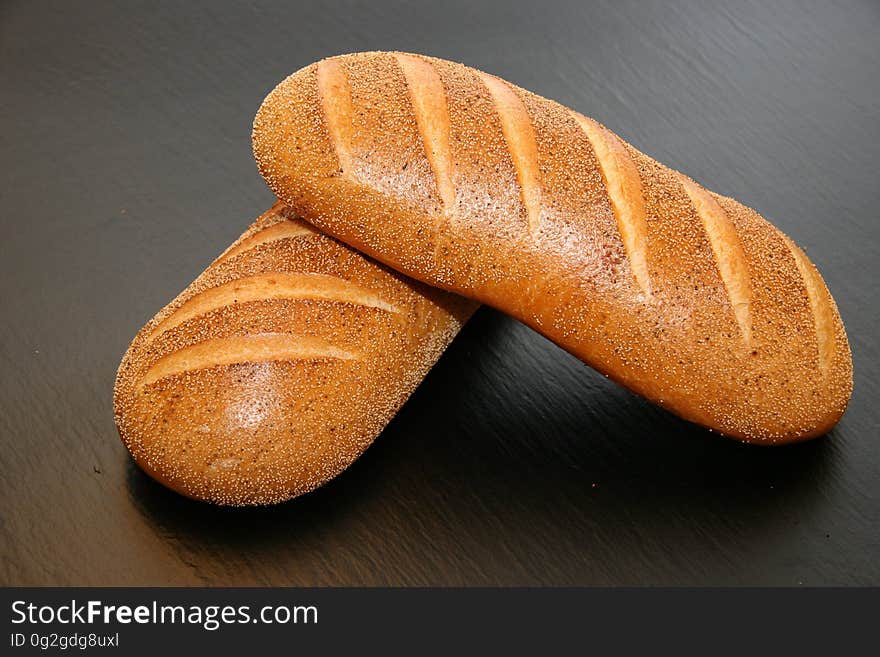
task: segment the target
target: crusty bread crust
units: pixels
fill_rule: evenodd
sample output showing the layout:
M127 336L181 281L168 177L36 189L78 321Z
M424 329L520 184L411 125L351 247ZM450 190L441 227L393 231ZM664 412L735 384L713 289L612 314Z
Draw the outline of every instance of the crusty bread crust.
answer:
M416 387L477 305L409 280L310 227L279 203L255 222L228 250L138 333L119 366L114 397L115 417L121 438L140 467L163 484L187 496L224 505L254 505L281 502L314 489L343 471L369 446Z
M792 241L748 207L712 192L636 150L603 126L563 106L464 65L416 55L378 52L341 56L315 63L293 74L269 94L255 118L253 137L257 164L272 190L313 225L414 278L493 306L520 319L611 378L682 417L730 436L758 443L789 442L825 434L844 413L852 388L852 362L846 334L834 302L816 268Z

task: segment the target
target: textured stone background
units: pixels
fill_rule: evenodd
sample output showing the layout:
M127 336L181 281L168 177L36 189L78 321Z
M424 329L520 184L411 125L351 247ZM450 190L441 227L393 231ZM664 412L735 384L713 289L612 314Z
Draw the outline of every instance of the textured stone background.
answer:
M837 2L472 2L181 3L93 1L63 5L31 0L0 5L0 301L0 584L394 584L398 585L633 584L880 584L880 470L877 327L880 323L877 277L880 138L880 5L870 0ZM781 449L746 447L687 425L609 383L530 330L489 309L481 310L390 426L361 460L335 482L304 498L269 510L223 510L184 500L151 481L132 465L116 435L110 399L116 366L135 330L184 287L272 201L252 162L249 124L264 95L289 72L325 55L369 49L411 50L467 62L592 115L652 156L759 210L799 242L818 264L838 302L852 341L857 379L850 409L830 438Z

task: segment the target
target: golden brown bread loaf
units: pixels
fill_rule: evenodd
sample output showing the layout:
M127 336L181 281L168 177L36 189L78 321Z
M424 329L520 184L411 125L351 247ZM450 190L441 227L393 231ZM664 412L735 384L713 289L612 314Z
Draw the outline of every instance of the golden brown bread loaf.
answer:
M269 94L254 120L254 151L260 170L274 192L310 222L356 248L417 279L489 304L518 318L613 379L688 420L749 442L789 442L819 435L831 428L844 412L852 387L851 355L842 322L824 282L806 255L787 237L749 208L713 192L646 156L590 118L485 73L447 61L410 54L376 52L330 58L297 71Z
M279 502L309 491L342 472L365 450L410 395L477 305L409 280L313 229L279 203L256 221L229 249L139 332L120 363L113 402L120 436L140 467L163 484L189 497L226 505L253 505Z

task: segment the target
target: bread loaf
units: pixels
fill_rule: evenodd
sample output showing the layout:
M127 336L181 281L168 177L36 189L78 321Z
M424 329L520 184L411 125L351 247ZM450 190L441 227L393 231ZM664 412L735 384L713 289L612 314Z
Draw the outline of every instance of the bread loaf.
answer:
M114 397L115 417L121 438L139 466L158 481L188 497L226 505L253 505L279 502L314 489L343 471L368 447L427 373L476 305L465 300L409 280L313 229L278 204L256 221L228 250L138 333L119 366Z
M852 387L851 355L841 318L820 274L801 249L754 211L649 158L592 119L492 76L459 64L411 54L375 52L334 57L297 71L268 95L255 119L253 135L257 164L272 190L313 225L412 277L491 305L516 317L616 381L686 419L742 440L767 443L796 441L826 433L844 413Z

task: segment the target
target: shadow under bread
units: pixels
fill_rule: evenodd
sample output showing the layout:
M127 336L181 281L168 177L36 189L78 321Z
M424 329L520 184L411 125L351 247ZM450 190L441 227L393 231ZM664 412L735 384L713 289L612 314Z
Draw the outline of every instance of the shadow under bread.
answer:
M623 567L630 559L651 560L670 547L685 561L692 552L710 550L712 542L753 544L785 523L807 522L835 461L834 437L778 448L747 446L684 422L610 382L519 323L489 308L479 310L372 447L345 472L318 490L284 504L260 508L222 508L187 500L155 483L131 464L128 483L135 506L159 531L172 533L194 559L210 551L214 558L246 549L277 559L279 573L316 560L324 563L326 579L337 583L518 584L639 583ZM416 575L379 575L365 571L376 558L369 551L385 549L414 554L401 568ZM458 557L495 550L505 544L508 558L495 558L497 569L476 569L465 579ZM573 572L565 559L553 557L553 551L584 554L582 569ZM361 545L353 552L335 537L345 532L347 546ZM335 574L340 558L350 562Z

